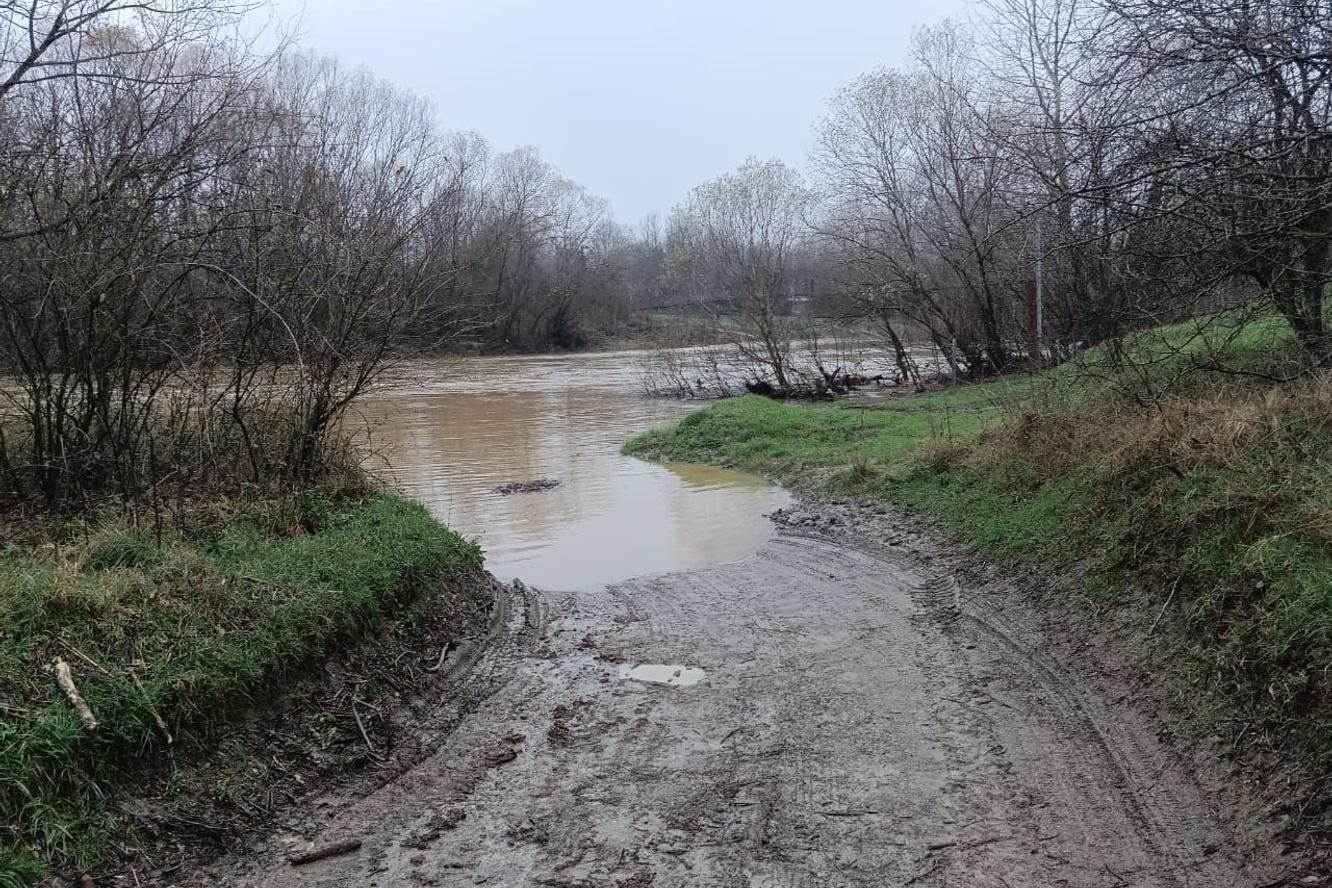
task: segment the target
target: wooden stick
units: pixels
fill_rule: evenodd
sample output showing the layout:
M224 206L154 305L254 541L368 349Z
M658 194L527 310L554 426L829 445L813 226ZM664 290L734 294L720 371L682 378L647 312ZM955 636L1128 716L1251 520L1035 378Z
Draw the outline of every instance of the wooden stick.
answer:
M1156 618L1147 634L1149 638L1153 636L1166 611L1172 602L1178 587L1180 580L1177 578L1173 584L1169 594Z
M351 698L351 708L356 724L363 739L370 753L374 758L379 759L379 755L372 742L365 728L356 706L356 698L354 693Z
M331 857L353 852L360 849L363 841L359 839L348 839L321 846L289 857L290 864L296 866L308 864Z
M86 702L79 692L73 680L69 665L63 658L57 657L54 663L54 669L56 682L80 717L84 729L91 732L96 730L98 726L97 720Z
M451 647L450 643L446 642L443 646L436 662L434 666L429 668L427 671L432 672L437 672L441 670Z
M110 671L92 659L78 648L64 639L60 639L59 643L105 677L113 679L116 678Z

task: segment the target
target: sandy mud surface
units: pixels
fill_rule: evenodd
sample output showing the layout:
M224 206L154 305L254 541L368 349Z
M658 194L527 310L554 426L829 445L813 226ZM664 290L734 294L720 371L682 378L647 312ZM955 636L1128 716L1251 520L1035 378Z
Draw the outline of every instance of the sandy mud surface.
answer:
M1204 886L1226 888L1302 883L1261 819L1231 812L1193 766L1158 739L1159 726L1131 703L1133 692L1070 639L1051 640L1013 579L969 576L959 560L888 514L848 506L796 509L783 516L785 528L755 556L736 564L621 583L601 592L535 594L509 611L507 632L464 677L462 692L476 699L430 757L368 795L339 791L319 798L278 834L193 876L189 884L251 886L545 886L847 888L851 886L991 886L997 888ZM301 867L287 862L294 852L359 839L358 849Z

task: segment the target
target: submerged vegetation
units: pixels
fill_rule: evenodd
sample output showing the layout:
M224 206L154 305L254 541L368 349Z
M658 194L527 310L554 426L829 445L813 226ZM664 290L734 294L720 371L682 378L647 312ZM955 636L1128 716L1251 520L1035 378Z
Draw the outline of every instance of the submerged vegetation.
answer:
M1237 745L1278 750L1278 761L1310 765L1306 797L1322 804L1332 797L1332 688L1327 667L1332 655L1332 372L1309 365L1278 318L1233 322L1216 318L1132 336L1115 354L1101 348L1053 371L858 405L800 406L751 397L727 400L629 442L626 452L663 460L712 462L763 472L812 494L882 501L922 514L987 556L1038 563L1079 576L1084 592L1100 604L1143 599L1123 594L1131 586L1158 600L1147 615L1169 614L1189 651L1191 686L1239 713L1225 724Z
M138 795L146 779L166 777L216 742L230 715L281 696L281 685L379 630L390 617L409 607L447 608L451 594L479 589L482 563L479 549L438 525L421 506L391 496L360 491L313 491L283 503L217 504L191 515L157 540L151 531L116 519L60 543L10 547L0 559L0 885L26 885L51 862L83 866L98 862L116 819L116 799L131 786ZM91 731L54 680L50 664L65 661L97 724Z

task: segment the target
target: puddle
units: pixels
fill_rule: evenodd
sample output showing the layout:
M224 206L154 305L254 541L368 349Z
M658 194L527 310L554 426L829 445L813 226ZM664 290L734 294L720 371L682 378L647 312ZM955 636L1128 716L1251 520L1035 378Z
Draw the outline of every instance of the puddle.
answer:
M617 670L620 678L664 685L684 687L696 684L706 676L706 671L700 668L668 664L642 664L636 666L620 665Z
M577 591L640 576L692 569L740 560L753 554L774 532L765 514L791 503L789 495L758 477L716 467L659 465L620 455L619 449L630 436L678 418L702 404L643 397L631 355L602 353L546 357L453 359L416 364L400 386L360 405L368 451L375 455L372 470L386 476L456 531L481 543L487 568L503 580L517 578L548 590Z

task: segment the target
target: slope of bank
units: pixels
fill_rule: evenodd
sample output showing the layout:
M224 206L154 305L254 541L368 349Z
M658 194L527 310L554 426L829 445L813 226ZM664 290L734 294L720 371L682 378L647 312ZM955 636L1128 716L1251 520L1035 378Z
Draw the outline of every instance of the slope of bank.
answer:
M1153 667L1170 670L1177 712L1195 736L1220 737L1271 784L1285 786L1295 826L1325 829L1332 759L1332 545L1332 374L1314 371L1283 382L1271 367L1289 357L1281 327L1264 321L1201 347L1172 328L1130 345L1141 360L1108 373L1089 361L1040 376L1012 379L855 407L782 404L754 397L724 401L630 442L625 451L660 460L713 462L765 473L809 494L886 502L925 515L987 557L1035 564L1048 576L1072 578L1064 587L1097 613L1116 606L1140 623ZM1230 359L1225 373L1214 371L1218 351Z
M8 547L0 558L0 886L27 886L54 869L72 878L114 851L123 858L180 826L216 843L223 829L200 812L219 805L246 805L277 768L298 782L303 768L337 760L340 744L372 748L377 697L418 669L400 666L405 650L433 662L442 644L484 620L487 590L479 548L437 524L420 505L376 492L305 493L290 501L215 505L181 518L160 534L112 521L64 542ZM398 669L376 671L374 652L392 649ZM317 676L322 700L304 699L296 687ZM338 658L351 658L336 674L319 676ZM335 713L323 702L341 698Z

